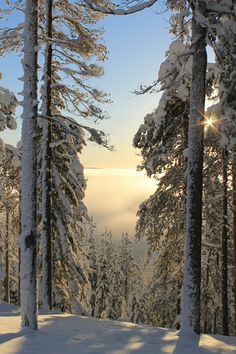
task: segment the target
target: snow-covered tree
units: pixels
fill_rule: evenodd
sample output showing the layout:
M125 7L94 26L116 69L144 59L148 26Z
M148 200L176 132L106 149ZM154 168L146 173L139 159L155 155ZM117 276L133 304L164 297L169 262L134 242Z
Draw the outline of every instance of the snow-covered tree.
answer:
M81 4L75 4L72 0L58 3L51 3L53 16L50 34L51 40L46 37L47 48L51 47L50 80L53 83L45 96L46 82L43 91L43 108L47 97L51 96L50 110L42 112L43 126L50 126L50 134L41 142L45 153L43 158L50 165L48 169L45 162L41 174L49 173L51 165L52 171L51 187L49 184L49 178L45 179L47 186L44 201L47 195L54 195L47 189L54 189L59 196L63 194L69 203L64 203L65 210L53 212L65 215L71 214L71 221L75 218L80 221L79 230L71 235L70 228L65 225L67 232L60 235L61 229L56 226L58 238L55 237L54 246L60 248L57 243L59 238L67 237L69 241L74 239L74 243L82 244L83 234L83 221L86 216L86 210L82 202L86 185L83 175L83 170L78 157L85 142L85 131L89 132L90 138L100 144L105 144L102 133L88 127L76 124L73 120L62 115L61 111L66 110L81 117L100 119L104 116L99 104L106 101L106 95L89 84L89 78L102 75L103 71L96 61L104 60L106 55L106 48L99 42L100 34L99 30L90 28L101 16L89 11L83 10ZM62 19L70 30L69 34L60 27ZM48 221L48 215L46 211L50 204L43 202L43 209ZM48 115L55 119L51 122L44 121ZM87 276L79 275L83 281L88 281ZM49 80L49 74L44 72L45 79ZM65 187L63 193L59 190L63 184ZM73 257L68 257L69 263L73 262ZM52 215L53 220L57 219L58 215ZM74 178L73 173L77 174L78 178ZM41 189L45 191L45 184ZM70 168L72 173L68 175ZM62 204L57 206L60 208Z
M117 257L112 240L112 236L110 232L106 231L103 235L103 237L101 241L101 245L99 249L97 264L98 264L97 275L96 297L95 306L95 317L117 319L117 314L114 312L115 310L113 302L113 297L117 295L114 288L114 269L115 271ZM119 310L121 305L117 304ZM118 282L118 278L116 281Z
M235 120L236 115L235 92L236 73L235 54L236 27L235 12L235 6L233 1L223 1L221 5L226 7L222 8L224 9L218 8L212 10L214 17L214 33L217 39L213 43L216 53L216 60L219 67L219 101L215 109L216 114L220 117L222 121L220 129L222 137L220 142L225 152L230 151L231 153L233 188L233 216L234 250L234 269L236 268L236 233L235 222L236 218L235 197L235 171L236 167L235 152L235 131L236 127ZM222 246L224 250L223 254L222 265L225 275L222 279L223 295L222 294L223 306L223 333L228 335L228 324L227 277L227 227L225 227L224 233L222 236ZM236 294L236 271L234 270L234 293ZM234 301L235 305L234 311L235 315L235 332L236 330L236 295L235 297ZM225 202L225 214L227 210L227 202ZM225 178L227 175L225 167ZM213 30L210 26L211 32Z
M91 297L94 308L94 313L96 317L106 318L129 321L137 323L148 323L148 311L147 309L148 303L145 284L143 276L141 264L136 260L131 246L132 244L127 234L122 234L122 239L118 245L117 252L112 240L112 236L111 232L106 231L102 236L101 244L98 248L96 260L96 265L94 268L94 296ZM94 245L92 248L93 260L93 265L95 260L94 249ZM92 244L90 240L90 250Z
M0 199L1 231L1 256L2 260L1 264L4 277L2 277L1 286L5 301L9 303L12 301L16 301L18 297L18 291L17 287L18 283L18 248L17 241L19 233L19 188L20 166L20 154L19 149L7 144L5 145L1 139L1 156L0 169L1 191Z
M120 318L123 320L130 321L136 323L147 323L148 316L147 309L146 292L141 266L136 260L131 247L132 243L129 238L128 234L123 234L122 238L120 243L118 260L119 268L119 272L121 280L119 285L122 298L122 310Z
M52 168L53 183L52 192L52 202L53 208L52 212L53 240L54 287L55 297L57 293L65 294L65 289L63 290L60 284L63 282L68 285L66 298L61 302L66 301L67 305L63 304L63 308L75 311L75 300L78 300L78 311L80 306L84 307L79 300L83 293L83 289L86 283L88 286L88 264L87 257L83 249L84 228L83 224L87 216L87 211L82 201L84 194L84 188L86 184L83 172L83 167L75 154L81 152L83 140L79 142L79 138L83 139L83 135L81 131L74 131L78 136L69 135L54 126L54 141L51 145L52 151L52 159L53 163ZM74 305L70 306L70 299ZM77 296L75 298L75 292L77 292ZM84 299L86 303L89 299Z
M14 94L8 90L2 87L0 87L0 131L2 131L7 128L11 129L15 129L16 127L15 114L17 104L17 100Z
M137 238L146 237L149 245L149 253L156 252L155 272L151 284L151 291L153 299L152 309L157 315L157 319L153 323L161 325L168 325L173 326L180 311L180 291L182 284L183 250L183 239L185 204L185 181L184 177L186 165L188 134L189 94L191 78L191 72L192 58L185 55L189 48L178 39L170 45L166 59L160 67L158 80L161 84L163 91L158 107L152 114L148 114L144 119L144 123L140 127L134 138L134 146L140 149L143 159L141 167L146 169L148 176L154 176L158 181L157 191L147 200L141 204L138 213ZM170 284L171 292L166 293L166 284ZM175 222L176 216L176 210L178 210L178 222Z
M78 273L82 273L77 277L78 282L88 282L87 276L83 274L82 267L78 267L78 262L86 263L86 256L82 256L82 248L79 246L81 252L78 256L63 256L70 253L75 244L82 244L84 235L83 228L83 221L87 216L86 210L82 202L86 185L79 157L86 140L88 139L107 146L105 135L97 130L82 124L78 124L71 118L64 115L69 112L72 117L100 119L104 118L105 114L99 105L104 102L108 102L107 95L101 91L93 88L92 78L102 76L103 70L99 63L106 59L106 49L101 41L102 31L96 28L96 22L104 16L84 7L84 3L67 0L58 2L41 0L39 4L38 18L40 23L38 35L41 47L39 54L45 57L43 75L44 83L42 89L42 111L39 118L39 125L42 130L39 157L38 161L41 166L40 176L42 183L40 187L38 200L42 200L41 214L42 218L42 274L41 295L44 308L52 308L52 266L51 253L58 256L60 260L64 257L66 265L72 271L76 267ZM21 49L22 44L21 37L24 26L20 24L15 28L2 29L1 36L1 42L2 52ZM52 209L52 201L59 196L62 201L55 204L59 210ZM54 272L55 277L66 276L66 272ZM60 279L55 279L56 289L60 290ZM57 218L62 215L64 231ZM75 231L71 226L75 217L77 221ZM15 40L10 43L4 39L14 37ZM68 291L67 294L67 306L62 306L68 308ZM61 244L63 240L63 252ZM18 7L22 6L22 1ZM52 248L57 248L54 252Z
M98 275L98 248L96 245L94 234L94 230L95 226L92 218L88 221L87 225L85 244L86 250L87 248L87 253L89 264L90 271L89 276L89 281L91 285L91 295L90 300L91 312L91 316L94 317L95 316L96 300L97 279Z
M190 91L192 59L186 55L191 51L180 42L176 41L170 46L166 60L161 66L157 82L161 84L161 88L165 90L161 98L157 110L146 116L134 139L134 146L140 148L143 158L141 168L145 168L148 174L156 176L158 183L157 192L141 205L138 213L139 219L137 225L137 237L147 237L150 253L156 253L155 272L151 284L151 292L153 299L154 312L158 315L152 319L153 323L161 325L174 326L178 319L180 311L180 291L182 284L183 250L184 215L185 207L185 181L184 177L186 165L188 132L187 128L189 111L189 95ZM216 225L216 221L221 219L221 206L217 203L217 219L214 213L215 206L208 211L209 203L212 203L214 191L212 186L217 182L212 180L217 170L220 175L221 148L218 143L220 135L216 125L209 140L209 132L207 138L204 173L206 176L204 198L206 205L204 209L203 250L203 277L204 285L202 289L203 308L202 313L203 320L211 326L209 312L213 315L210 309L219 307L219 301L214 301L213 305L204 301L208 298L213 299L214 292L219 292L217 277L219 273L215 261L219 255L219 248L211 247L210 258L210 264L207 259L209 252L209 245L219 244L220 240L221 221ZM214 89L218 72L215 65L209 64L207 69L206 92L209 97L216 94ZM217 189L220 199L222 196L222 185L220 184ZM166 291L166 284L171 284L171 292ZM205 285L207 278L209 282L209 287ZM218 239L215 230L219 232Z
M184 333L190 331L194 331L200 334L200 300L201 278L201 248L202 208L202 191L203 147L204 127L203 123L204 119L205 103L205 82L207 62L206 49L206 39L207 29L197 22L194 4L192 9L193 13L192 26L192 44L193 52L192 75L190 98L189 125L188 138L188 154L187 177L186 208L186 223L184 270L181 311L181 329ZM204 1L198 1L198 9L203 16L206 14L206 5Z
M0 205L1 215L3 218L1 221L5 220L5 227L1 228L6 230L1 235L1 251L3 255L5 250L5 278L4 282L5 292L5 301L10 302L11 295L10 293L11 289L10 278L10 244L13 240L9 238L11 233L9 218L13 215L17 202L17 191L19 191L19 155L14 147L5 144L1 138L0 140L0 176L1 174L0 183ZM13 130L16 128L16 124L15 115L18 102L14 94L10 91L0 86L0 130L2 131L7 128ZM1 279L4 280L4 270L3 272L4 262L1 262Z

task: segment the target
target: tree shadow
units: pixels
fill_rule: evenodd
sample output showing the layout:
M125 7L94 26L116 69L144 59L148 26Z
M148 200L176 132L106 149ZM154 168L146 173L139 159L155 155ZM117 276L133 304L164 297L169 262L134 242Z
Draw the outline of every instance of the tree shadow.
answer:
M234 347L236 342L235 339L218 336L214 337L206 335L201 336L193 335L189 336L183 335L177 338L176 331L148 326L141 326L129 323L117 321L102 320L94 318L74 315L55 314L49 313L48 315L39 315L39 330L35 331L27 328L17 331L17 326L13 329L10 321L8 327L8 333L0 335L0 354L6 354L8 349L13 345L15 354L35 354L39 353L50 354L139 354L164 354L168 353L175 354L217 354L236 353ZM228 352L224 350L225 345L231 346ZM10 317L4 317L7 325L8 318L11 322ZM12 321L16 321L13 315ZM16 334L12 332L16 329Z
M0 344L3 344L16 338L22 337L22 333L20 332L16 333L11 333L1 334L0 332Z
M52 354L79 354L129 354L134 353L155 354L153 353L163 354L167 352L163 349L171 344L174 348L176 338L174 330L172 336L168 330L146 326L140 326L124 322L94 319L82 316L57 314L57 315L39 316L40 329L36 331L24 329L16 333L9 333L1 336L0 343L5 345L5 349L9 345L8 341L14 340L14 349L17 348L15 354L33 354L37 353Z
M20 310L18 306L11 304L9 304L5 302L0 302L0 319L2 316L6 317L19 316L20 314Z
M227 354L232 354L236 353L236 342L235 338L231 337L219 336L213 336L205 334L200 336L195 334L186 335L188 334L180 334L180 335L176 343L176 346L172 354L224 354L229 353Z

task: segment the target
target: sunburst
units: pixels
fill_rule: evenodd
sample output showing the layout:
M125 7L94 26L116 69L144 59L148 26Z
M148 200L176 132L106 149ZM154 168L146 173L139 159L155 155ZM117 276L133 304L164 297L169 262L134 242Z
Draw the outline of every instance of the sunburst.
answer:
M207 132L210 129L216 132L219 132L218 125L219 127L219 122L222 121L215 116L217 115L207 115L200 112L199 112L203 118L199 124L204 126L204 130Z

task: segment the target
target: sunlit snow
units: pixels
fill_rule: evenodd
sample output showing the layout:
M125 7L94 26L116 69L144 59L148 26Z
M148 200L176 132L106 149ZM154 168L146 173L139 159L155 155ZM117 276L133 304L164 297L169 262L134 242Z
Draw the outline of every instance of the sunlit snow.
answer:
M219 336L202 335L199 342L197 335L183 340L178 337L175 331L147 326L142 326L124 322L101 320L92 318L66 314L54 313L39 316L39 330L35 331L27 328L21 329L19 312L17 308L11 305L0 304L0 354L7 354L103 354L212 354L235 354L236 348L236 338Z

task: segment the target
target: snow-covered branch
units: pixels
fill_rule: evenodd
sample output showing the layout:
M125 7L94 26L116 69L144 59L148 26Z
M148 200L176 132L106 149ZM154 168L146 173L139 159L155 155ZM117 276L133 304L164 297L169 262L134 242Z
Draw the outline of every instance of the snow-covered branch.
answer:
M122 9L114 7L115 8L108 6L106 7L94 4L94 1L90 0L85 0L86 3L88 7L95 11L100 12L105 14L118 15L129 15L141 11L154 5L158 0L152 0L146 1L130 7L126 9Z
M226 14L233 15L233 11L235 14L236 8L234 8L234 1L226 1L225 4L223 0L220 5L220 3L215 3L215 1L210 1L212 0L208 1L207 2L207 10L208 12L212 12L217 13L223 15L221 14Z
M62 124L57 118L60 118L66 121L70 124L74 124L73 125L86 131L90 134L90 136L89 140L95 142L99 145L105 146L108 150L112 151L113 150L113 146L108 143L105 133L99 130L80 124L70 117L58 114L53 116L38 115L38 118L48 119L57 123L60 125ZM64 125L63 125L63 129L68 133L73 135L73 136L77 137L77 136L73 130L69 129L65 129Z

